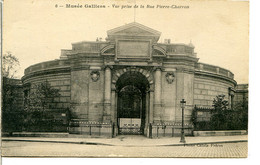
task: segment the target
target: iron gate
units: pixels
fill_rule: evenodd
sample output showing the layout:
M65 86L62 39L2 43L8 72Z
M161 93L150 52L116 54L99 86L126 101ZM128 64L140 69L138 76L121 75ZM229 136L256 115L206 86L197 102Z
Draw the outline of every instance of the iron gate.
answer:
M119 134L127 135L131 134L135 135L139 135L144 134L144 128L141 123L141 119L139 118L119 118L119 122L118 120L119 126Z

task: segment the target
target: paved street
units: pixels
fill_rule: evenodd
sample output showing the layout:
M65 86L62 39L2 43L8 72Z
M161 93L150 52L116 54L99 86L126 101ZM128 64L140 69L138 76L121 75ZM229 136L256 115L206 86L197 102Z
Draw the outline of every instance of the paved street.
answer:
M182 146L116 146L94 145L81 144L59 143L37 142L10 141L2 141L2 156L42 156L53 157L57 156L70 157L247 157L247 142L231 143L202 144Z

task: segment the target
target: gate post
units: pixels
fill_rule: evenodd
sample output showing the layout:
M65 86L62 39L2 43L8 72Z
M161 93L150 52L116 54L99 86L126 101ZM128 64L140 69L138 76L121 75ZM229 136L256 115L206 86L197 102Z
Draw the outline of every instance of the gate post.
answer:
M115 137L115 123L113 121L112 128L112 138Z
M150 122L149 127L149 138L152 138L152 124Z

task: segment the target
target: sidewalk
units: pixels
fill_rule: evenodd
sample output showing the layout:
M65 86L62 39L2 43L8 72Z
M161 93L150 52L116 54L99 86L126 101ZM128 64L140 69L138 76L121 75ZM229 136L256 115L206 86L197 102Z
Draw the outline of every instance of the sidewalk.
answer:
M180 141L180 137L173 137L169 138L169 137L154 139L150 139L146 137L142 136L134 135L120 135L118 136L110 139L102 138L88 138L90 137L84 138L56 138L34 137L2 137L2 141L14 141L33 142L37 142L58 143L62 143L81 144L96 145L119 146L127 146L132 147L130 146L136 147L141 146L139 147L164 146L178 146L183 145L185 144L178 142ZM197 137L185 137L186 141L185 145L196 145L203 144L226 143L247 142L248 138L248 135L238 135L234 136L219 136Z

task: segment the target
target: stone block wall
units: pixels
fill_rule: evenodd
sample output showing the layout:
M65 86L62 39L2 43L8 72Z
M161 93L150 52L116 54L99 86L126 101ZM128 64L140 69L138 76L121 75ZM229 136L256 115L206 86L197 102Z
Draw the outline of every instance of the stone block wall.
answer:
M104 96L104 71L99 71L100 75L99 79L97 81L93 81L91 78L90 73L91 75L91 70L81 70L77 71L72 71L71 74L71 93L72 113L74 114L74 118L87 120L88 121L102 122L103 118L104 102L103 104Z
M103 104L104 98L104 71L99 71L100 75L100 77L97 81L93 81L90 77L89 80L89 109L88 113L89 117L88 116L88 121L91 121L102 122L103 120L104 102Z
M193 87L194 76L192 73L180 72L175 72L175 79L172 83L168 83L166 79L166 76L167 72L162 72L162 107L161 120L164 122L180 123L181 121L182 110L180 106L180 102L183 98L184 99L186 100L185 113L185 123L189 123L192 111L193 105Z
M71 110L73 118L86 119L88 119L88 114L89 96L89 89L88 91L89 85L89 74L90 74L88 70L78 70L76 71L72 71L71 74Z
M177 92L176 93L176 97L175 118L175 122L176 122L180 123L182 120L182 111L181 107L180 102L182 99L185 99L186 103L184 115L184 119L185 123L189 123L193 107L193 94L194 90L193 86L194 78L194 74L186 72L180 71L176 73L176 80L177 84L176 88Z
M162 72L162 110L161 119L165 122L173 122L175 121L176 101L176 81L171 82L173 83L168 83L166 79L166 76L167 72Z
M50 74L45 73L47 74L32 77L25 80L24 80L23 84L30 83L32 88L35 85L33 84L42 83L46 81L47 80L49 84L50 82L51 87L56 88L54 89L59 89L60 97L56 97L52 103L49 103L49 108L52 109L57 109L64 110L68 108L70 108L70 94L71 96L70 89L70 73L60 73L54 74L56 73Z
M248 101L248 84L239 84L236 86L236 90L234 100L234 105L244 103L242 102L247 103Z
M184 117L185 123L190 123L190 122L192 111L194 107L193 92L194 94L194 74L192 73L184 73L184 85L183 83L184 90L184 94L183 98L186 100L186 104L184 114L185 114ZM179 103L180 105L180 101L182 100L177 100ZM179 109L181 110L181 108L179 105Z
M214 79L208 78L200 78L199 76L195 76L194 83L194 105L198 106L199 107L212 107L213 102L214 98L216 98L217 95L223 94L225 95L225 99L228 100L229 94L229 87L234 87L231 83L218 81Z

